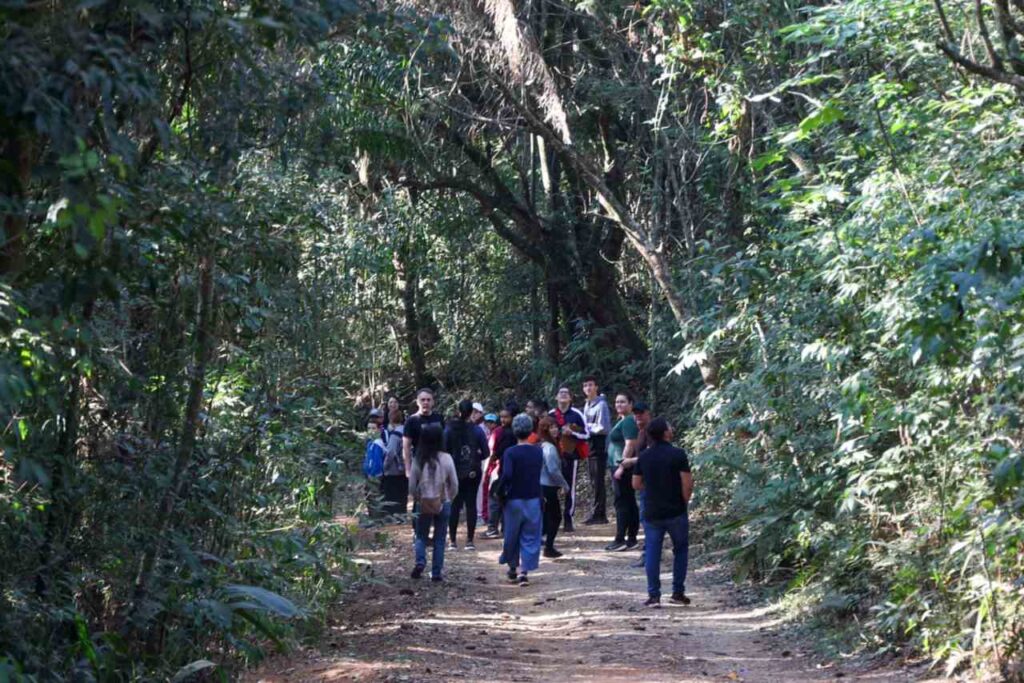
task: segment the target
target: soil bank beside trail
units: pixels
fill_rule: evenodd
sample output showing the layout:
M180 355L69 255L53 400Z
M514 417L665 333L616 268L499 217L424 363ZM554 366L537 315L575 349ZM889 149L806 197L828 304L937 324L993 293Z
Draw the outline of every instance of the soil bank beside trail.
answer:
M359 554L373 565L372 579L355 589L337 609L330 632L320 647L269 662L245 679L250 682L281 683L303 681L439 682L456 680L502 682L585 681L673 682L706 681L794 682L813 681L942 681L921 669L869 669L861 662L825 661L783 629L780 614L765 605L745 605L724 569L701 557L699 546L692 549L687 591L694 604L684 607L670 604L671 550L663 558L663 606L656 609L644 607L646 580L642 569L630 567L641 555L637 551L609 553L602 549L614 533L611 526L580 526L574 534L560 535L558 544L565 556L555 561L544 559L526 587L508 583L497 561L501 540L477 539L478 551L447 551L444 583L409 578L412 554L409 527L392 527L387 547Z

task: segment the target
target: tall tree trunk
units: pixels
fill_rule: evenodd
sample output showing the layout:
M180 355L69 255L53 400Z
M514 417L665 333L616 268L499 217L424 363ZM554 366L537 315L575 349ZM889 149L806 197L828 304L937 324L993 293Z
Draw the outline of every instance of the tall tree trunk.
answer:
M426 360L421 337L420 320L417 308L417 298L418 282L414 269L410 263L407 244L395 251L393 261L400 284L402 295L404 319L404 334L415 381L416 387L424 387L430 383L427 371Z
M194 365L189 382L188 393L180 437L175 452L174 465L169 483L160 500L152 542L143 554L136 580L132 607L133 613L144 603L150 591L154 577L156 563L165 548L167 526L184 486L184 474L192 460L197 436L200 425L200 416L208 364L214 337L215 306L214 295L215 265L213 256L208 254L201 257L199 265L199 283L198 310L193 338Z

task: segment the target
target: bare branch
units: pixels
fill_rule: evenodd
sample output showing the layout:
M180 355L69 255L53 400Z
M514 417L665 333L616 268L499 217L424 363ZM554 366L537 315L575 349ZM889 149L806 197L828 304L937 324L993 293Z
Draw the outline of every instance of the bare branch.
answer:
M954 62L970 72L994 81L1011 85L1024 91L1024 76L995 69L978 63L963 56L956 48L949 44L938 43L936 47Z
M982 0L974 0L976 20L982 40L989 58L992 68L1000 71L1004 70L1003 62L995 49L991 39L987 23L984 18Z

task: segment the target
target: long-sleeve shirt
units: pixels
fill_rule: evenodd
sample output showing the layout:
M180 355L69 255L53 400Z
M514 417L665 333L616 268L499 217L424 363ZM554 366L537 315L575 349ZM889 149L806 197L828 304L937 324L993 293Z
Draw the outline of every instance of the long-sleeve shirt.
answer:
M543 468L543 453L540 447L528 444L519 444L506 449L502 457L502 471L500 485L507 494L508 499L533 499L542 497L541 481L541 472Z
M599 395L594 401L587 401L582 411L587 429L590 435L607 436L610 431L612 426L610 412L606 399L603 395Z
M562 473L561 468L561 460L557 448L550 442L544 441L541 445L543 453L543 466L540 477L540 482L542 486L551 486L563 488L568 488L569 486Z
M553 417L559 426L572 425L576 427L569 435L565 435L560 438L559 449L564 455L570 455L576 453L580 443L585 444L589 438L589 434L583 414L579 409L570 406L567 411L563 412L557 407L549 411L549 416Z
M458 493L458 479L454 463L450 455L444 452L439 452L437 462L423 467L419 458L415 458L412 465L409 481L409 489L415 498L435 498L439 497L448 502L452 501Z

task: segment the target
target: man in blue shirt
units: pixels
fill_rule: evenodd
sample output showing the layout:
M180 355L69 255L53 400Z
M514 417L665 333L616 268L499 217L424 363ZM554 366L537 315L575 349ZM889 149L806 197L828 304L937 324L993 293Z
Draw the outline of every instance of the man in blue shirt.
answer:
M670 444L674 434L671 426L665 418L655 418L648 427L647 432L652 442L651 447L640 453L632 479L633 489L645 493L645 560L649 598L644 605L659 606L661 594L660 567L664 537L667 533L672 539L674 560L671 602L678 604L690 605L690 600L685 594L685 580L688 563L688 506L693 490L693 480L686 452Z

